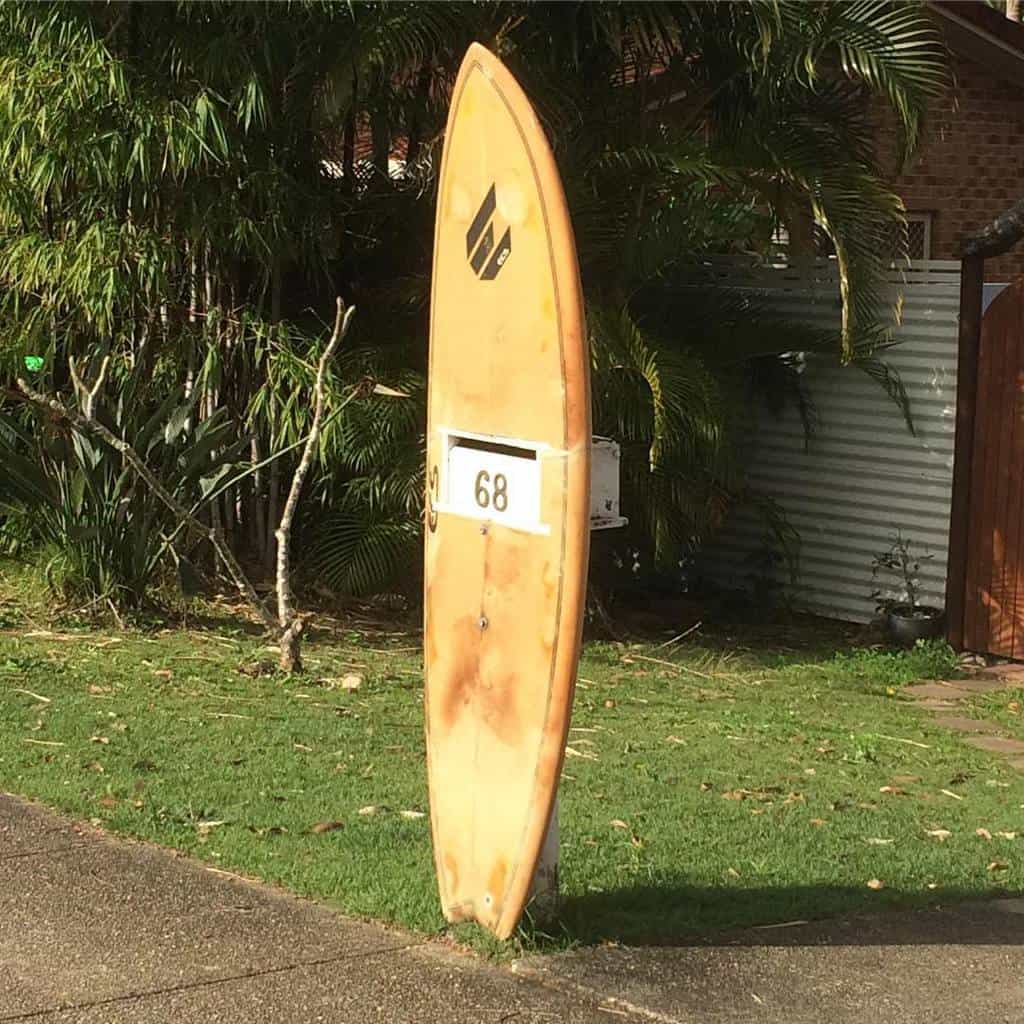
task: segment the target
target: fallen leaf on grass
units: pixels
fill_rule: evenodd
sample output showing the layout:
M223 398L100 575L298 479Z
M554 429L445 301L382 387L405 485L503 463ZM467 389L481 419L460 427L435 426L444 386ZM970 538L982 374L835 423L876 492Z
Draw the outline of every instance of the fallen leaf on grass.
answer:
M311 827L310 832L314 834L321 834L337 830L344 827L344 823L340 821L322 821L316 823Z
M361 808L356 813L361 816L372 816L386 811L387 807L376 805L368 805Z
M987 840L992 840L992 834L986 829L982 827L976 828L975 834L980 837Z
M929 830L925 833L929 836L935 838L942 843L953 834L949 830L938 828L940 829Z
M666 742L682 745L685 745L686 741L678 736L670 735L666 738Z
M629 829L629 825L624 821L620 819L613 819L610 823L612 827L623 829Z
M927 889L931 890L935 890L939 888L939 884L934 882L929 882L931 883L927 883Z
M108 745L110 741L108 737L96 735L90 736L90 742L104 745Z
M343 676L340 682L342 689L350 692L360 688L363 682L363 676L356 674L350 674Z
M701 782L699 786L700 792L705 792L709 791L713 789L713 783L707 782Z
M809 822L810 825L817 827L823 826L827 824L827 822L825 819L817 818L812 818Z
M402 810L400 813L400 817L411 820L420 819L425 817L425 812L413 810Z
M1009 867L1008 863L1001 861L993 861L987 865L987 870L991 872L995 872L1007 870Z
M725 874L730 877L739 879L741 876L739 871L732 867L730 867L726 870Z
M300 751L307 752L312 752L313 748L302 743L294 742L293 745L293 749Z
M884 883L880 880L876 878L873 878L866 883L868 888L876 891L880 890L884 887Z
M173 674L172 670L166 669L158 669L153 671L153 675L164 678L171 678Z
M614 709L616 706L616 702L611 699L606 699L604 702L604 707L607 709Z
M99 805L107 809L112 809L117 806L118 800L112 796L107 795L102 797L98 800Z
M897 786L886 785L880 788L879 792L883 794L890 795L901 796L906 795L906 791Z
M957 800L961 802L964 798L963 796L955 793L947 789L942 789L940 792L944 795Z
M1001 831L996 833L998 837L1008 840L1016 840L1018 833L1014 832L1006 831Z
M82 767L86 770L93 771L99 773L104 773L104 767L98 762L92 762L94 763L87 764Z
M93 684L88 687L88 693L91 695L97 695L108 694L112 692L112 687L106 687Z
M865 839L865 842L870 845L878 845L876 846L893 844L896 840L889 838L870 837Z

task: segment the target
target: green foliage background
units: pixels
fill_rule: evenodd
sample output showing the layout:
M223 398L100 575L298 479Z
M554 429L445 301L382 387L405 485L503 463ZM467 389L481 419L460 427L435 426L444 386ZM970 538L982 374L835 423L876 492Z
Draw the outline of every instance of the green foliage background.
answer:
M881 280L903 221L902 205L875 165L873 115L888 107L909 155L919 138L926 105L946 84L946 54L922 4L750 0L740 3L582 3L4 4L0 11L0 361L7 382L24 373L26 355L46 357L35 384L68 396L71 358L94 374L110 358L97 413L133 441L159 413L164 430L179 422L174 486L203 509L251 564L267 566L293 454L266 461L304 436L311 413L308 392L336 293L358 306L356 329L328 381L332 405L361 380L379 381L408 397L373 396L350 404L324 430L298 536L306 575L347 594L403 589L414 595L421 500L427 317L434 190L449 88L468 42L479 39L505 59L533 99L555 145L577 231L592 342L596 427L624 443L624 503L634 525L618 546L649 568L673 567L718 528L736 501L755 501L784 532L770 502L748 490L737 448L761 396L774 408L793 400L811 421L794 351L814 350L869 371L900 401L902 388L880 359L890 313ZM47 541L70 552L73 535L96 537L95 554L67 573L64 586L131 604L143 600L162 557L171 551L203 561L161 512L124 499L119 461L109 452L84 457L56 424L29 413L8 390L0 439L0 491L8 544ZM841 274L844 321L834 335L781 321L747 297L683 286L707 255L765 256L781 226L797 255L827 238ZM181 472L181 461L208 421L231 426L197 473ZM77 489L88 475L92 498L51 521L34 515L64 483ZM227 464L261 466L215 496L200 484ZM17 459L31 461L40 480L27 490L16 478ZM130 569L104 554L129 543L141 553Z

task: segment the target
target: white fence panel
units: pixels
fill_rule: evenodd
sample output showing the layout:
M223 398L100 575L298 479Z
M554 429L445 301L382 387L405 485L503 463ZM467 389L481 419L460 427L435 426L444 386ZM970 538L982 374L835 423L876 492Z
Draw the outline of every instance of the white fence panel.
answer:
M941 606L944 598L953 460L960 266L957 261L920 261L891 276L891 287L902 296L902 319L895 333L899 344L885 352L885 359L899 371L909 396L916 437L909 433L898 408L866 374L854 368L842 369L810 356L805 377L818 413L817 427L807 445L797 411L789 408L780 420L763 410L756 437L751 439L749 484L778 503L802 538L795 584L783 565L768 572L798 605L827 616L866 623L874 616L871 558L889 546L897 530L928 558L922 565L923 601ZM724 286L756 290L772 308L796 320L838 325L838 289L833 265L819 264L806 270L786 267L752 269L732 261L721 261L708 270ZM763 557L771 538L762 520L751 509L739 509L701 561L703 572L722 585L741 587L765 571Z

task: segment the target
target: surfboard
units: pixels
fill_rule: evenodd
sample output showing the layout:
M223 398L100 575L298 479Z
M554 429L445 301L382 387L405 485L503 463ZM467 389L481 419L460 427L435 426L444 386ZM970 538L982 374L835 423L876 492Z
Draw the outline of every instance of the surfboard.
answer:
M424 642L428 768L434 853L442 907L448 921L475 920L501 938L509 937L521 917L554 806L569 725L581 633L589 545L590 399L587 346L575 245L563 189L548 142L528 100L510 72L488 50L474 43L466 54L453 90L442 161L435 231L429 366Z

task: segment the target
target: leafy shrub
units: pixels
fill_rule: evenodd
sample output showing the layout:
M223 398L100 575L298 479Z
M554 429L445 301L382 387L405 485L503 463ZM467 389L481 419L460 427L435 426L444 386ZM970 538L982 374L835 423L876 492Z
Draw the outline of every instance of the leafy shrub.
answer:
M120 608L137 608L144 602L150 583L174 540L175 521L171 513L125 463L120 454L102 443L73 433L67 424L32 411L22 420L0 413L0 511L5 517L3 530L7 548L33 540L43 547L47 583L55 595L66 600L111 601ZM150 403L135 400L128 389L110 412L96 413L115 434L127 438L172 493L186 505L199 504L238 461L249 442L238 440L236 427L220 412L195 425L190 424L192 405L177 388L154 409Z

